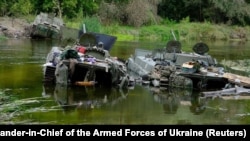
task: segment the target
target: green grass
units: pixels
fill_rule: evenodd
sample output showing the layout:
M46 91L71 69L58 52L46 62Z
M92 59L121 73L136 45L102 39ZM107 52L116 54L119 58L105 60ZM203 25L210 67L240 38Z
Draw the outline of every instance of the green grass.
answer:
M142 40L151 41L165 41L173 39L173 35L170 31L174 31L177 40L184 41L194 40L198 41L205 40L231 40L230 37L232 34L239 35L239 34L245 37L239 40L250 40L250 26L241 27L237 26L230 26L223 24L215 24L207 22L199 23L194 22L190 22L188 18L185 19L179 23L172 22L166 20L160 24L156 25L152 25L139 27L124 26L117 23L113 23L112 25L102 25L97 18L93 17L86 17L84 18L77 18L73 20L64 19L65 25L68 27L78 29L81 27L82 23L86 23L87 29L92 32L100 32L106 34L117 36L117 41L144 41ZM28 16L27 21L31 21L30 19L34 18L34 16ZM1 41L1 36L0 39Z
M8 39L7 37L3 36L0 35L0 41L2 41Z

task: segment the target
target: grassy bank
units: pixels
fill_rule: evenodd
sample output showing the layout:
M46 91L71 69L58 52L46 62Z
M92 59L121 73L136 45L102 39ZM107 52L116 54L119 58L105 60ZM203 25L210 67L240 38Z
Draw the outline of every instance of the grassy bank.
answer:
M120 41L165 41L173 38L172 30L174 34L178 40L182 41L197 40L195 41L204 40L225 40L246 41L250 40L250 26L241 27L239 26L231 26L224 24L214 24L207 22L200 23L190 22L188 18L183 20L179 24L171 21L164 21L157 25L152 25L139 27L123 26L116 23L106 26L102 25L96 17L86 17L83 19L79 18L73 19L75 20L63 19L66 26L72 28L79 29L83 23L86 24L87 31L94 32L98 32L111 35L118 36L117 40ZM24 19L28 22L31 23L35 20L35 16L29 15L30 16L20 17L20 18Z
M227 40L244 41L248 41L250 38L250 26L241 27L239 26L230 26L223 24L219 25L206 22L202 23L189 22L189 20L184 20L179 23L167 22L157 25L143 26L138 28L134 27L126 26L121 26L117 24L113 24L109 26L103 26L94 22L92 22L96 20L90 18L85 20L87 26L91 24L91 31L104 33L116 36L118 37L118 41L144 41L142 40L151 41L164 41L175 38L173 37L172 30L177 39L178 40L197 40L195 41L204 40ZM66 25L73 28L78 28L82 23L77 21L73 21L65 20ZM97 28L100 31L96 31Z

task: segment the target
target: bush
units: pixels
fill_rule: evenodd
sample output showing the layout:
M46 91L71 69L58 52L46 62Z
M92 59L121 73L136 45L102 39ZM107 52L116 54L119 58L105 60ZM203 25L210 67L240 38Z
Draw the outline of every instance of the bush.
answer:
M101 25L99 20L98 17L85 17L80 26L80 29L83 29L83 25L85 24L86 32L100 32L101 30Z

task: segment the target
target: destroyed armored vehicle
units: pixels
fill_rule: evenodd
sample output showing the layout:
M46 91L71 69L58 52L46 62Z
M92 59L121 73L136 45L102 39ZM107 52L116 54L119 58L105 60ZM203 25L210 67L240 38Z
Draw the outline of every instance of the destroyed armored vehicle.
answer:
M52 47L51 51L48 53L46 61L44 65L44 82L48 83L49 82L66 85L89 86L93 86L108 87L117 86L120 88L127 88L129 76L127 74L127 69L125 63L121 61L115 57L110 56L109 51L117 38L112 36L92 33L84 33L79 39L78 43L73 46L66 46L65 48L59 47Z
M157 86L170 86L188 88L194 88L200 90L206 89L223 88L228 83L228 79L223 77L224 70L222 67L218 67L216 60L206 53L209 51L208 46L204 43L201 42L194 45L192 50L195 52L187 53L182 51L180 42L176 41L169 41L165 48L153 50L153 51L150 50L136 49L134 55L130 57L127 61L127 66L128 70L136 74L146 80L150 81L152 85Z

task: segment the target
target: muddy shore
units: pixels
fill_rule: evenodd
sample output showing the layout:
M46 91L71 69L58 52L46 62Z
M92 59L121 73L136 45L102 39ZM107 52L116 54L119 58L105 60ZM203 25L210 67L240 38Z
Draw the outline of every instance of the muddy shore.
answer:
M14 18L6 17L0 17L0 36L4 36L8 38L28 38L30 37L30 33L32 25L33 24L26 21L23 19Z

